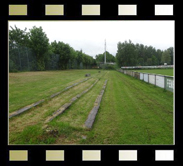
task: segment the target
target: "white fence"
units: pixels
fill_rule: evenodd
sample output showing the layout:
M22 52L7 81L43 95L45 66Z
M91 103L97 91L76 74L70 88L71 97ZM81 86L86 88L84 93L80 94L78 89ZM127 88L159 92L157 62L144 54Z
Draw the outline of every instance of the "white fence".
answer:
M163 76L158 76L157 74L156 79L156 85L162 88L164 88L165 82L165 77Z
M159 87L163 88L172 92L174 91L174 77L172 76L167 76L158 74L144 73L137 72L129 70L127 70L119 69L118 71L131 76L144 81L150 83Z
M148 82L148 74L144 73L142 73L143 75L144 81L147 82Z

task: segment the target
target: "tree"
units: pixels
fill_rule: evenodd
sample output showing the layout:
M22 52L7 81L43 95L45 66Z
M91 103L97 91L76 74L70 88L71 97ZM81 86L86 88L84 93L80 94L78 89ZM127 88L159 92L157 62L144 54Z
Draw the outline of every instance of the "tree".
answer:
M83 63L85 67L86 70L88 68L89 60L88 56L84 53L83 54Z
M134 44L133 44L130 39L129 42L125 41L124 43L119 42L117 46L118 49L117 50L116 58L118 66L132 66L137 65L137 57L138 53L136 48Z
M157 65L160 65L161 63L161 57L163 52L161 51L163 50L158 49L156 53L157 63Z
M169 50L165 50L162 54L161 61L161 63L165 63L170 64L171 61L170 52Z
M85 68L91 68L91 66L96 65L96 60L95 60L90 56L82 52L82 50L78 51L74 50L69 44L65 44L64 42L57 42L55 41L50 44L46 34L41 27L38 28L34 26L34 27L27 32L25 27L24 31L15 26L15 28L11 27L9 31L9 64L10 70L8 71L29 70L52 70L72 68L83 68L83 63L85 66ZM30 57L27 55L30 54Z
M153 55L151 59L152 59L152 65L156 65L157 63L157 59L155 55Z
M96 59L92 59L92 66L97 66L97 64Z
M55 41L51 43L51 45L53 49L53 51L54 53L59 55L58 68L61 69L67 69L68 63L70 63L70 67L71 67L71 63L73 62L71 62L75 57L76 59L76 54L73 48L68 45L70 44L66 44L64 43L59 41L58 43Z
M173 64L173 47L171 47L168 49L167 49L169 52L171 61L170 59L169 61L169 56L165 55L162 56L163 53L164 52L159 49L157 51L154 47L150 46L145 46L142 44L136 44L134 45L129 39L129 42L126 41L122 43L120 42L118 42L117 46L117 50L116 57L117 63L119 67L122 66L133 66L140 65L144 66L149 65L159 65L163 63L166 61L165 63ZM165 54L167 54L166 52Z
M13 29L13 27L9 27L12 29L10 30L9 31L9 42L10 46L14 45L15 47L15 45L28 46L29 44L29 33L25 31L27 30L26 28L23 30L20 29L15 26Z
M28 50L27 46L29 45L29 39L28 32L25 31L27 30L26 28L23 30L20 29L15 26L14 29L12 26L11 29L9 31L9 57L10 63L9 67L10 71L26 70L28 69L29 71L29 63Z
M107 51L106 52L106 62L115 62L115 57ZM103 54L105 55L105 51Z
M99 63L104 62L104 54L99 54L95 56L96 62Z
M144 66L146 57L145 56L145 46L142 44L138 44L140 45L136 45L139 47L136 47L137 51L138 65L140 65Z
M117 64L119 67L122 66L123 63L123 67L126 63L125 60L126 59L125 56L123 48L124 48L124 42L123 44L120 42L118 42L117 47L117 51L116 56Z
M167 49L169 51L171 60L170 64L173 65L174 64L173 59L173 47L171 47Z
M36 62L36 69L39 70L45 70L45 54L48 50L49 44L49 39L48 39L46 34L43 31L42 27L37 28L37 27L34 26L31 30L30 28L30 47L34 50L35 54Z
M76 51L77 53L76 58L78 66L78 68L82 68L80 66L82 65L83 59L83 54L81 49L80 51Z
M116 60L116 58L111 54L107 51L106 52L106 62L115 62ZM100 54L96 55L96 62L100 63L98 62L104 62L104 60L105 52L102 54Z
M147 61L147 65L150 66L152 65L152 58L148 58Z
M71 46L70 49L70 54L71 68L73 69L77 69L77 60L76 62L77 53Z
M143 58L139 58L138 61L138 65L143 66L144 64L144 59Z

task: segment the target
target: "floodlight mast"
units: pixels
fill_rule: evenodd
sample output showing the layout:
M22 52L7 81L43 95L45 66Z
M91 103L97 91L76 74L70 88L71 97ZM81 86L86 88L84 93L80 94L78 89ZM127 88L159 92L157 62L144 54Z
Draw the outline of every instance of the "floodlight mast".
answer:
M104 64L106 64L106 38L105 40L105 53L104 60Z

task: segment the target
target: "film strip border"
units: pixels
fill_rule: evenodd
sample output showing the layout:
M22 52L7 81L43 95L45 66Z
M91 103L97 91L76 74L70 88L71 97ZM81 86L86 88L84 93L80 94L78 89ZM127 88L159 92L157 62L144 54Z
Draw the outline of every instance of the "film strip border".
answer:
M119 162L127 161L131 162L132 161L136 162L145 161L153 162L164 161L176 161L179 159L176 150L173 150L174 146L170 146L169 145L170 149L157 149L151 148L146 151L140 148L134 149L126 149L125 151L123 146L121 151L120 146L113 149L106 147L108 150L102 147L94 150L83 148L84 150L78 149L74 146L57 150L52 150L50 146L48 149L45 147L40 148L30 147L25 150L25 147L20 146L20 148L12 148L12 150L10 146L7 152L7 159L10 163L19 162L30 162L35 161L39 158L41 162L58 161L56 162L67 162L71 160L76 161L96 161L101 162L109 160ZM109 11L108 17L110 14L110 9L103 9L107 7L103 4L79 4L80 7L72 11L67 3L55 4L35 4L27 4L25 3L17 4L15 2L8 4L8 10L7 15L11 17L8 18L15 18L10 16L27 16L23 18L27 18L29 16L41 16L48 19L50 18L46 16L62 16L58 18L60 19L64 16L71 16L76 15L80 19L81 17L86 18L85 16L96 16L96 20L100 16L106 16L106 10ZM127 16L137 16L142 15L140 10L145 9L144 6L137 4L124 4L120 3L120 4L113 5L113 15L117 16L121 19ZM151 16L168 16L175 16L174 4L148 4L146 8L150 7L152 9L147 12L147 8L144 15L148 16L147 13ZM36 5L37 7L36 9L40 8L40 11L38 10L33 11L33 9ZM36 155L40 153L40 157ZM19 18L21 17L16 17L16 19ZM145 156L148 155L148 158ZM19 149L23 148L23 150Z
M44 10L42 12L42 16L67 16L68 11L67 5L68 4L44 4L40 10ZM116 11L117 16L138 16L138 8L141 7L137 4L119 4L114 7L113 9L117 10ZM104 5L96 4L81 4L79 14L80 12L80 16L98 16L102 15L101 10L101 9L103 6ZM29 9L30 9L28 4L9 4L9 8L8 12L9 16L28 16L30 12L29 13ZM154 4L154 16L174 16L174 4ZM109 12L110 14L110 10L109 8Z
M60 162L69 160L73 160L77 157L79 157L75 160L86 161L99 161L108 160L110 161L112 157L111 151L107 151L111 153L107 155L106 151L100 150L81 150L76 153L80 154L75 157L73 152L72 158L70 152L66 150L43 150L41 155L40 153L39 156L42 156L42 162L53 161L60 161ZM138 151L140 150L115 150L116 155L115 157L116 161L143 161L142 153ZM148 156L149 158L149 162L164 161L176 161L174 150L154 150L150 156ZM9 150L9 161L11 162L16 161L23 162L21 161L31 162L34 158L32 154L31 150Z

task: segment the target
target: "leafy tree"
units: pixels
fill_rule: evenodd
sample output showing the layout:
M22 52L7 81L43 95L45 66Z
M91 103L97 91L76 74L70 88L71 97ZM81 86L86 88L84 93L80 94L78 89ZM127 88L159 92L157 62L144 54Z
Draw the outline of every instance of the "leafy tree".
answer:
M45 69L48 70L58 70L58 66L57 63L58 65L58 61L59 59L58 54L54 54L53 49L51 45L52 44L49 44L48 49L48 50L45 54Z
M106 52L106 62L115 62L116 60L116 58L111 54L107 51ZM96 58L96 62L100 63L98 62L104 62L105 51L103 54L99 54L95 56Z
M164 52L159 49L157 51L154 47L150 46L145 46L142 44L136 44L134 45L129 39L129 42L126 41L122 43L120 42L118 42L117 46L117 50L116 57L117 63L119 67L124 66L133 66L140 65L144 66L149 65L159 65L163 63L166 61L165 63L172 64L173 64L173 47L171 47L168 49L169 53L169 55L167 55L167 51L164 51ZM169 58L170 56L170 60Z
M153 55L151 59L152 59L152 65L157 65L157 59L155 55Z
M96 60L97 63L102 62L104 62L104 54L99 54L95 56Z
M80 51L76 51L77 55L76 54L76 59L78 66L78 68L82 68L80 67L82 62L83 62L83 53L81 49Z
M77 52L71 47L70 46L71 56L70 54L71 68L73 69L77 69L77 65L78 67L76 59L77 57Z
M92 58L92 63L91 64L92 66L96 66L97 64L96 59Z
M83 55L83 63L85 67L86 70L88 67L89 62L89 58L84 52Z
M144 64L144 60L141 56L138 60L138 65L143 66Z
M165 63L170 64L171 61L170 52L169 50L165 50L162 54L161 61L161 63Z
M129 42L125 41L124 43L119 42L117 46L118 50L117 51L116 57L118 66L132 66L137 64L137 57L138 53L136 49L134 44L129 40Z
M11 27L9 31L9 54L10 56L9 61L10 71L25 70L50 70L65 69L70 68L68 69L79 68L83 68L83 63L85 67L86 68L90 68L94 65L96 65L96 60L95 60L90 56L82 52L82 50L78 51L74 50L69 44L65 44L64 42L57 42L55 41L50 44L46 34L41 27L38 28L34 26L33 28L29 30L29 32L25 31L28 29L21 30L15 26L15 28Z
M45 54L48 50L49 44L49 39L48 39L46 34L43 31L42 27L37 28L37 27L34 26L31 30L30 28L30 44L29 44L32 49L33 49L35 53L36 63L36 69L39 70L45 70Z
M161 63L161 58L163 51L162 52L159 48L156 53L157 63L157 65L160 65Z
M9 31L9 45L12 46L19 45L24 46L28 46L29 44L29 33L25 31L27 30L26 28L23 30L20 29L15 26L13 29L13 27L9 27L11 28Z
M11 28L9 31L9 64L10 64L9 67L10 71L15 71L19 70L28 69L29 63L28 53L28 49L27 47L29 44L29 39L28 32L26 32L26 28L23 30L20 29L15 26L13 29L13 27L9 27Z
M150 66L152 65L152 58L148 58L147 61L147 65Z
M68 45L70 44L66 44L64 43L59 41L58 43L55 41L51 43L51 45L53 49L53 51L54 53L59 55L58 68L61 69L67 69L68 65L68 63L70 63L70 67L71 67L71 63L73 62L71 62L75 57L76 59L76 53L73 48Z
M171 60L170 64L173 65L174 64L173 59L173 47L171 47L167 49L169 51Z
M116 61L114 56L107 51L106 52L106 62L115 62ZM105 51L103 54L105 55Z

